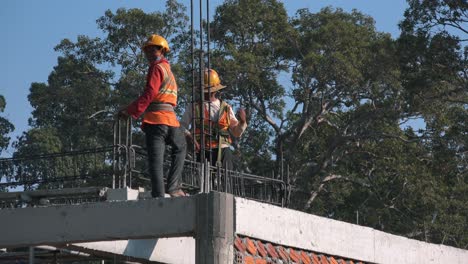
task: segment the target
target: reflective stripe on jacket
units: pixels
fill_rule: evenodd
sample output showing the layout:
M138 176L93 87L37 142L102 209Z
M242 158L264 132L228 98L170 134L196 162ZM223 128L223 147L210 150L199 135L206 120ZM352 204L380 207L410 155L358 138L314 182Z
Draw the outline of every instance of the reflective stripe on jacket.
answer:
M169 104L173 106L177 106L177 85L174 76L168 63L163 61L155 66L158 67L162 70L163 74L162 82L159 88L159 92L153 97L152 103L161 104ZM180 127L179 121L178 121L174 111L168 111L160 110L158 111L149 111L145 112L143 119L143 123L154 124L162 124L175 127Z

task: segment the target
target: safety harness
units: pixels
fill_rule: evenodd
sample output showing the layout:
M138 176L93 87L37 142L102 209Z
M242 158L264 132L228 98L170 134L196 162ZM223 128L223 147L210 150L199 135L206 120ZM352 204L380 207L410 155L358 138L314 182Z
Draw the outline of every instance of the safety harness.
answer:
M207 111L208 110L204 109L205 118L208 117L205 122L205 125L209 125L211 121L211 128L213 133L208 132L203 134L214 135L218 138L216 140L217 150L218 148L216 165L221 167L222 161L222 150L221 146L224 144L230 144L231 142L230 134L228 130L230 125L229 110L229 106L225 101L220 100L220 108L218 114L217 123L216 123L209 119L209 113L207 116ZM212 140L211 142L208 142L208 146L211 150L215 144L214 145ZM196 116L199 116L199 107L196 107ZM201 133L197 133L197 137L201 137ZM201 122L198 121L198 128ZM205 127L205 131L210 128ZM224 120L221 119L224 118Z

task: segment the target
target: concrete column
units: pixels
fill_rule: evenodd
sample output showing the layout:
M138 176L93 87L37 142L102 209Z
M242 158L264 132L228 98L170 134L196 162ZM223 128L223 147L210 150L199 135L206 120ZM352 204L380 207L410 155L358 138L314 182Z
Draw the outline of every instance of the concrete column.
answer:
M234 259L234 250L233 246L234 236L234 197L230 194L215 192L197 195L197 218L195 231L196 247L196 264L218 264L233 263Z

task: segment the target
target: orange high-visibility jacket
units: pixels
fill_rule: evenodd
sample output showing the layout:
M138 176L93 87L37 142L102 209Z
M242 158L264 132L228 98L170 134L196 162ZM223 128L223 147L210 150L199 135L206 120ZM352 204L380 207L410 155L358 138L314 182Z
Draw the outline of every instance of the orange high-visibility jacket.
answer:
M155 67L158 67L163 73L161 86L159 87L159 91L153 98L152 103L162 103L169 104L173 106L177 106L177 85L169 64L164 60L157 64ZM179 121L178 121L174 111L169 111L159 110L157 111L149 112L145 112L143 119L143 123L154 124L162 124L175 127L180 127Z
M229 106L225 101L221 101L220 108L218 114L218 121L216 122L210 120L209 110L207 105L204 105L204 136L205 148L217 148L219 144L231 144L232 140L229 133L230 120L229 111L230 111ZM195 105L195 111L196 123L195 136L198 142L200 142L201 136L201 129L200 131L201 123L199 118L200 116L200 110L199 105ZM210 126L210 121L212 131L209 130ZM211 141L210 139L211 134Z

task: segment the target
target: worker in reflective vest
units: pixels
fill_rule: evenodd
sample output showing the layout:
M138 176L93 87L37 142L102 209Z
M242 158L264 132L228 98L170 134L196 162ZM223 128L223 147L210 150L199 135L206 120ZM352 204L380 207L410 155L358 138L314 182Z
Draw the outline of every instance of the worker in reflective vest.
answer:
M237 119L231 106L226 102L217 98L218 91L227 87L222 85L219 76L215 70L211 69L204 72L204 90L205 100L203 108L204 132L201 131L200 108L198 104L195 105L195 124L194 139L189 129L192 127L193 114L192 116L192 104L188 105L181 120L181 124L185 129L186 138L192 143L194 143L196 151L199 152L200 148L201 137L204 136L206 154L206 158L212 162L212 165L217 165L232 170L233 168L233 162L231 146L232 141L231 136L240 137L247 127L246 114L244 109L239 109L238 113L239 119Z
M173 108L177 105L177 85L169 63L164 56L170 50L167 41L162 37L158 35L151 35L142 48L149 63L149 68L147 76L146 88L141 96L127 107L119 112L120 117L126 117L130 116L136 119L144 112L142 129L145 133L148 158L148 164L152 185L152 191L151 193L153 197L164 197L166 190L171 197L185 196L185 194L180 188L180 181L186 153L186 142ZM167 180L166 187L164 184L164 176L163 166L166 143L171 146L171 165Z

